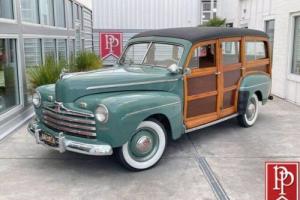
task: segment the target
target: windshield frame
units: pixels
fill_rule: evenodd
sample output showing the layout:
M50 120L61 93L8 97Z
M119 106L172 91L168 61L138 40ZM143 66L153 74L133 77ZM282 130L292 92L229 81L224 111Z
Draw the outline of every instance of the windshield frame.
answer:
M153 44L160 44L171 45L175 46L182 47L183 50L181 55L179 59L176 64L176 65L180 67L179 64L182 60L185 52L185 46L181 44L177 43L170 42L156 41L139 41L137 42L129 43L126 47L119 59L118 58L117 64L121 65L125 65L126 64L130 65L132 64L125 63L121 63L121 61L127 52L130 46L137 44L141 44L145 43L146 44L148 43L149 45L141 63L140 64L134 63L133 65L145 66L158 67L167 69L168 68L167 66L157 65L152 65L143 63L148 54L148 53L150 49Z

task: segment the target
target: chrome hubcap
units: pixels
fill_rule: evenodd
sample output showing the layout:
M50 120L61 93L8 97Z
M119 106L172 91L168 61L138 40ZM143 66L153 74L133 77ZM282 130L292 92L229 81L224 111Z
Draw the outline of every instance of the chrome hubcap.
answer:
M250 120L251 121L255 116L256 109L256 105L255 104L251 102L248 106L246 113L246 115L249 121Z
M141 139L140 137L136 143L136 148L139 152L143 154L144 153L146 153L152 149L153 143L150 137L146 136L142 136Z

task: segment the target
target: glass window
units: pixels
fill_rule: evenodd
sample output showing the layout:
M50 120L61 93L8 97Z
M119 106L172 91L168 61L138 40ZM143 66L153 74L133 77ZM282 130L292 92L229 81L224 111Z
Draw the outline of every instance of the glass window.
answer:
M213 18L216 18L217 16L216 12L213 12Z
M80 6L77 4L75 4L75 10L74 15L75 13L75 19L80 20Z
M67 48L66 40L64 39L57 39L57 43L58 55L58 59L60 60L62 60L66 61L67 59L67 51L66 46Z
M222 49L223 61L223 65L226 65L238 63L240 62L240 42L236 42L238 41L234 42L222 42Z
M21 0L21 10L22 20L28 22L35 23L39 23L38 7L38 3L37 0Z
M13 9L13 1L11 0L0 0L0 18L14 19L12 18L14 18Z
M292 69L292 73L300 75L300 16L298 16L293 19L295 19L294 26L294 41L293 52Z
M56 56L56 48L55 39L44 39L44 55L45 59L47 57L53 57L55 60Z
M14 39L0 39L0 113L4 112L19 104L20 104L19 94L18 79L17 61L16 40Z
M42 0L38 1L40 2L40 13L41 23L45 25L49 25L53 26L54 25L54 21L53 6L53 1L51 0Z
M55 18L55 26L62 27L66 27L65 20L65 11L64 0L54 0L54 4Z
M124 64L124 63L129 64L142 64L154 66L168 67L173 64L178 64L181 58L183 51L183 47L168 44L150 43L141 43L139 44L134 44L128 47L126 51L122 57L120 62Z
M76 52L80 52L81 50L81 45L80 34L80 30L78 29L76 29L75 37L76 39L76 47L75 45Z
M26 67L31 67L40 65L42 62L41 44L41 40L39 39L24 39L24 45L25 61Z
M210 13L203 13L202 19L205 20L209 20L210 18Z
M68 0L67 8L68 12L68 27L70 28L74 28L74 21L73 10L73 6L72 1Z
M69 59L72 60L75 58L75 40L73 39L71 40L69 40Z
M195 49L194 52L193 56L190 61L189 66L191 68L199 68L214 67L216 66L215 51L215 44L207 44L209 45L202 46Z
M211 9L211 3L209 2L203 2L203 11L210 11Z
M249 41L251 42L246 42L246 56L248 61L257 60L266 58L266 50L265 43L261 41L256 42L254 41Z
M269 20L267 21L266 22L265 26L266 30L266 34L267 33L269 37L269 41L271 45L271 48L273 48L274 38L274 33L275 29L274 31L275 25L275 20Z
M42 52L41 39L37 39L33 38L27 39L28 38L24 39L24 51L25 57L26 73L27 91L27 102L31 102L32 100L31 92L32 92L30 83L29 78L29 77L27 74L27 72L33 68L42 64Z

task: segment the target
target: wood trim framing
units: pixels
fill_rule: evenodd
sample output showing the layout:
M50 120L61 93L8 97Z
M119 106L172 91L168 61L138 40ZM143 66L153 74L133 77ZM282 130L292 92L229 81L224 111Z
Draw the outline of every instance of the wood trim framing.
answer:
M248 72L245 70L249 69L264 65L268 66L267 70L267 74L271 75L271 52L269 43L267 38L261 37L247 36L239 37L225 38L200 42L192 46L186 60L184 67L188 67L191 59L194 53L194 50L199 47L210 44L215 44L216 49L215 56L215 66L204 68L193 68L191 75L184 75L184 121L187 128L193 128L213 121L227 116L232 114L237 113L238 97L238 90L244 77L248 75L253 73L257 73L259 71L252 71ZM214 91L210 91L188 96L188 83L189 79L197 77L212 75L212 74L216 74L217 78L217 89ZM187 114L188 102L194 100L202 99L203 98L210 97L215 95L217 99L216 106L216 111L211 113L199 115L199 116L188 117ZM240 62L228 65L222 65L222 42L235 42L240 41ZM264 41L266 48L266 52L267 58L262 59L253 61L247 61L246 56L246 41ZM239 80L237 84L224 88L224 73L233 71L241 69L241 75ZM235 91L234 98L234 106L223 109L224 94L231 91Z

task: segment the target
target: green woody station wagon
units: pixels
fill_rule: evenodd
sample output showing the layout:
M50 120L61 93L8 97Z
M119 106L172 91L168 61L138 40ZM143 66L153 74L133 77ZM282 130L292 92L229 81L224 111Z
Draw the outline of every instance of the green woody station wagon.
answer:
M199 28L178 28L147 31L136 35L130 39L120 59L114 67L89 72L71 73L63 73L56 84L39 87L33 97L36 117L28 126L29 133L35 137L37 143L62 152L68 151L97 156L116 154L122 164L132 170L143 170L154 166L161 158L165 150L168 139L176 140L184 134L236 117L242 127L251 127L257 119L260 105L266 103L270 97L271 81L271 55L267 35L259 31L247 29L203 27Z

